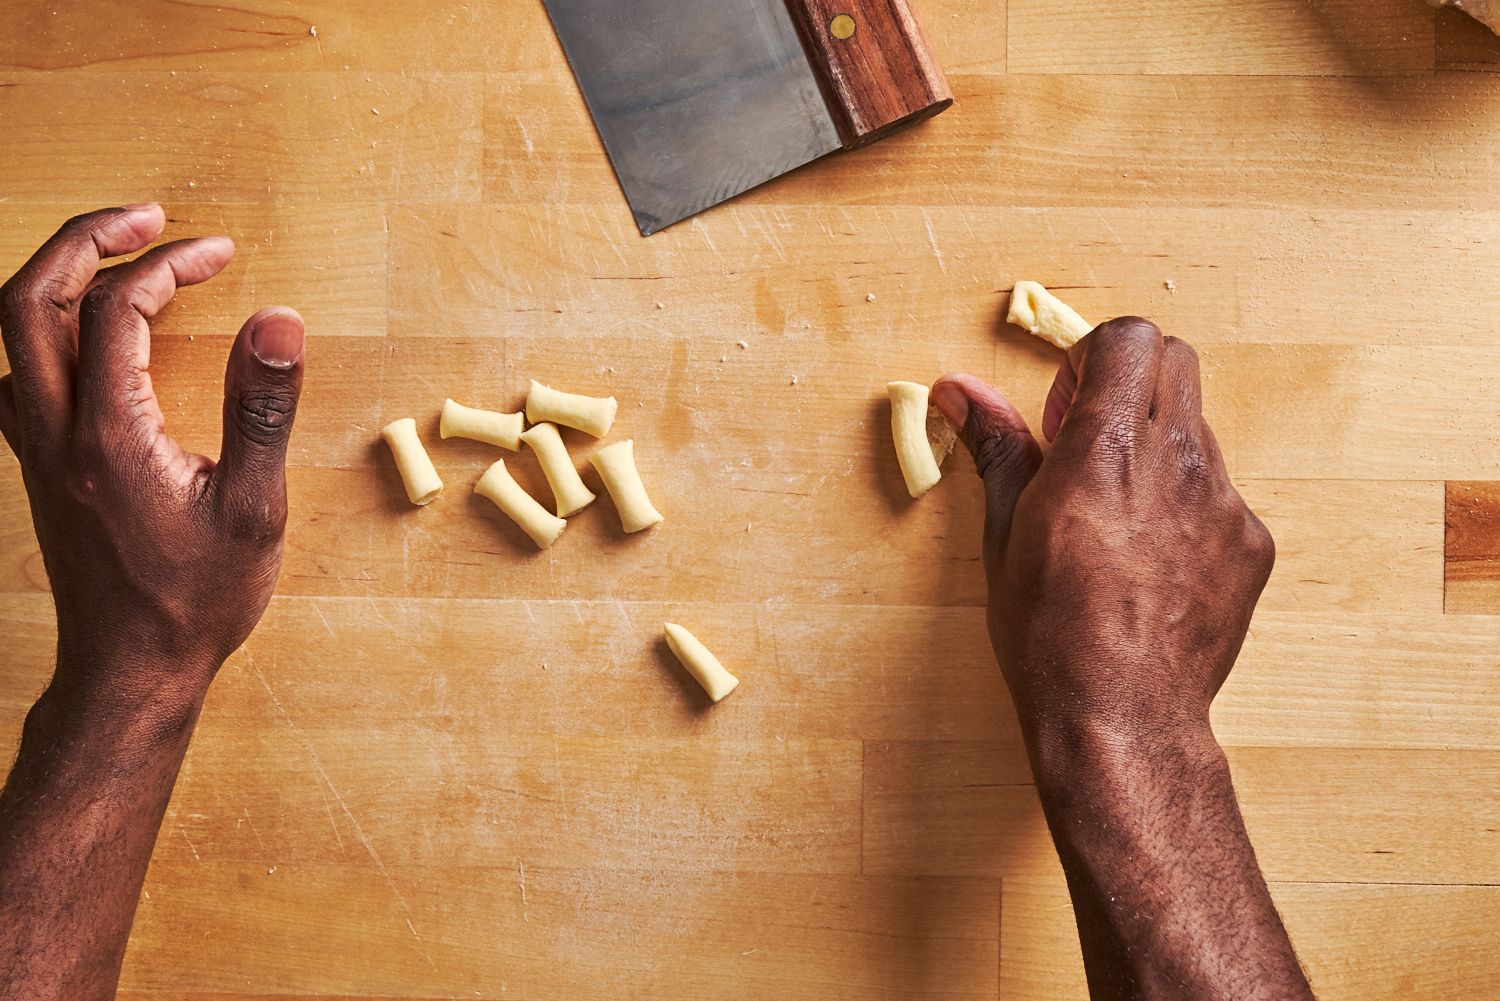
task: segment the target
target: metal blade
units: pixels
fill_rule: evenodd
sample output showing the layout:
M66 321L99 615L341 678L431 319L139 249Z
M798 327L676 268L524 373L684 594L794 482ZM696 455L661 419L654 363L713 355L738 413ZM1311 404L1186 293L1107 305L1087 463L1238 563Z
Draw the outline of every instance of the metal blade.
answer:
M544 0L643 236L649 234L841 147L840 139L783 0Z

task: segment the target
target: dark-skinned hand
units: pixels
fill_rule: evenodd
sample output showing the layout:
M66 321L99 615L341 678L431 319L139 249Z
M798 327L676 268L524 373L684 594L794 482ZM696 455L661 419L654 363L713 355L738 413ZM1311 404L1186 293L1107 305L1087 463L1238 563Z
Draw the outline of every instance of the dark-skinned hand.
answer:
M933 402L961 432L983 480L987 513L983 549L990 584L989 625L995 650L1029 736L1044 739L1081 728L1126 739L1165 728L1207 734L1209 706L1232 667L1275 556L1272 538L1231 484L1213 434L1203 418L1198 359L1192 348L1140 318L1127 317L1104 324L1069 349L1046 402L1042 431L1053 445L1045 457L1022 417L1004 396L970 375L946 375L932 387Z
M245 322L231 350L226 369L222 450L218 462L186 451L168 434L150 379L150 320L171 301L179 287L204 282L225 268L234 250L228 238L212 237L164 243L130 261L103 268L105 259L138 252L160 236L166 221L161 207L151 204L95 211L68 221L0 291L0 324L12 372L0 382L0 431L20 461L37 536L56 604L59 638L55 691L91 705L133 707L149 702L167 711L196 704L223 660L245 640L269 601L279 570L287 508L283 463L303 378L304 330L300 316L284 306L262 310Z

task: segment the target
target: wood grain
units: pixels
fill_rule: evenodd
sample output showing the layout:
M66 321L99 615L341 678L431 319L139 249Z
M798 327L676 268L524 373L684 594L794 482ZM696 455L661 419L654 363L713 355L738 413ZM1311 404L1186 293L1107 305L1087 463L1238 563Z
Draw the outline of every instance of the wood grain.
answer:
M1306 75L1381 76L1429 72L1434 66L1433 11L1401 0L1335 0L1311 4L1295 0L1149 0L1103 6L1049 3L1045 0L1012 0L1008 4L1012 55L1007 66L1011 73Z
M921 25L908 0L789 0L787 8L796 24L807 54L845 148L857 148L942 111L952 104L952 94L943 72L932 53Z
M1471 750L1230 747L1228 753L1244 813L1263 871L1270 880L1357 882L1495 883L1500 880L1500 833L1493 824L1499 810L1500 752ZM1010 745L974 743L870 742L865 750L864 872L999 877L1036 876L1058 865L1033 786L1019 779ZM1464 811L1444 810L1440 804L1462 801L1469 805ZM1368 789L1377 781L1384 791L1373 798Z
M1298 951L1318 997L1324 1001L1359 1001L1370 998L1483 996L1493 985L1493 970L1486 956L1494 922L1500 914L1500 888L1363 884L1273 883L1270 890L1295 941L1321 940L1330 943L1326 952ZM1001 997L1026 1001L1086 997L1082 962L1065 885L1060 870L1043 880L1007 880L1002 917Z
M739 198L739 206L840 205L1185 206L1327 209L1495 210L1500 194L1489 181L1500 168L1500 152L1486 141L1497 123L1500 80L1491 75L1443 74L1384 78L1280 76L974 74L951 76L957 110L852 155L826 158ZM619 204L608 165L587 152L597 140L576 90L561 76L522 74L487 78L486 132L509 137L485 150L485 193L492 203L519 204L597 202ZM549 140L529 153L514 128L514 106L534 109L526 127ZM536 162L536 149L570 151L554 161ZM1421 170L1413 169L1412 148L1422 149Z
M937 119L849 156L832 156L648 240L639 238L541 4L491 0L352 5L330 0L103 0L86 6L16 0L0 37L0 278L73 212L151 196L167 203L170 238L223 231L240 250L222 279L187 291L154 325L153 374L171 429L195 450L216 454L227 339L254 308L285 301L309 318L309 377L291 453L292 526L279 597L215 684L155 858L125 973L125 998L177 1001L423 1001L440 998L1081 998L1082 970L1070 910L985 625L978 482L961 454L929 497L910 503L889 448L882 384L964 368L1000 385L1035 423L1059 358L1001 321L1015 280L1041 279L1091 319L1144 313L1200 350L1208 411L1240 491L1276 535L1279 561L1214 717L1278 905L1322 998L1472 1000L1500 979L1492 932L1500 913L1500 591L1491 572L1500 430L1500 248L1500 41L1465 17L1411 0L1125 0L1105 5L919 0L920 17L959 102ZM468 491L493 450L435 437L441 399L513 408L530 377L615 396L666 524L644 537L620 537L603 501L542 555ZM51 670L54 617L14 460L0 462L0 739L11 742ZM416 416L449 489L434 507L412 510L374 433L388 418ZM689 623L744 681L729 701L710 709L658 640L664 618ZM535 490L543 481L524 455L516 471Z
M1451 612L1465 613L1500 614L1500 482L1454 482L1447 484L1445 503L1445 608Z
M154 998L242 997L248 984L299 997L519 997L568 1001L584 993L621 998L700 997L730 999L753 994L772 998L993 999L998 991L998 889L994 881L688 874L549 869L521 858L501 867L163 863L153 866L123 986Z

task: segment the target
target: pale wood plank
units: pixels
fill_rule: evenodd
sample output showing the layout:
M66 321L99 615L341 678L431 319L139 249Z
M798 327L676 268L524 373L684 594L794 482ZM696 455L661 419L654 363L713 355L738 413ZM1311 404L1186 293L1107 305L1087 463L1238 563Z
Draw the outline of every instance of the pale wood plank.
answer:
M656 739L511 736L502 727L464 726L455 718L447 727L341 728L303 716L274 692L296 684L261 668L271 703L259 725L245 728L202 728L193 744L157 847L158 859L182 861L419 863L440 866L503 865L523 856L542 866L651 871L857 873L860 869L860 746L858 742L761 737L715 740L663 735ZM410 693L441 691L441 672Z
M1308 476L1378 480L1403 479L1486 478L1500 450L1500 353L1487 349L1463 354L1390 347L1225 346L1201 352L1205 385L1216 433L1230 440L1231 471L1241 477ZM1455 467L1469 472L1455 475L1446 471Z
M927 379L961 367L1000 383L1035 425L1058 363L1055 351L1021 334L996 344L926 338L872 341L787 335L777 342L797 345L793 355L764 341L737 350L732 338L662 338L650 332L628 337L573 336L566 351L531 338L391 338L373 345L360 338L325 338L309 347L309 375L290 455L294 464L380 469L383 495L397 511L398 485L377 435L382 424L401 415L421 417L423 434L431 436L444 395L502 409L520 405L528 379L539 376L580 391L615 394L625 402L617 433L642 440L643 464L654 454L664 462L656 476L713 477L717 485L802 490L811 475L881 496L892 512L921 521L935 504L912 505L900 489L889 447L884 382L893 377ZM1201 349L1206 412L1224 450L1231 474L1240 479L1362 479L1383 481L1491 478L1500 436L1500 347L1438 350L1392 345L1373 347L1225 344ZM160 336L153 341L153 376L172 430L192 448L216 455L220 434L223 360L228 338ZM489 450L463 461L477 478Z
M1324 1001L1421 998L1460 1001L1483 995L1493 987L1493 927L1500 914L1500 889L1489 887L1273 883L1270 889L1319 998ZM1002 909L1002 998L1029 1001L1086 996L1084 972L1070 903L1060 870L1045 879L1006 881Z
M994 999L998 990L999 889L993 881L666 872L643 873L554 869L531 862L529 853L493 866L338 865L201 863L157 861L152 868L123 977L124 996L226 1001L247 996L528 998L570 1001L582 997L739 999Z
M420 206L391 214L392 332L399 335L508 334L573 338L583 329L593 334L762 340L766 334L902 342L943 338L956 343L1020 335L1003 323L1008 291L1021 278L1062 287L1070 303L1095 322L1128 312L1152 317L1165 329L1199 346L1221 342L1344 344L1500 345L1500 331L1487 319L1500 305L1489 277L1500 264L1492 239L1500 217L1491 213L1215 208L957 208L944 197L938 206L775 206L738 202L642 241L627 214L604 207L508 205L477 211L459 206ZM1421 261L1421 309L1414 309L1414 261Z
M1103 6L1053 3L1046 0L1009 0L1009 68L1012 73L1339 75L1370 77L1431 71L1434 64L1433 11L1403 0L1331 0L1315 3L1293 0L1133 0Z
M214 686L207 725L251 733L274 720L252 662L276 679L277 696L293 718L388 729L411 725L444 731L481 716L514 736L756 739L771 735L802 738L1020 743L1013 710L990 650L982 609L735 603L543 600L479 601L277 597L248 650L232 659ZM1308 612L1261 612L1214 714L1220 740L1236 745L1500 749L1500 623L1493 619ZM0 719L18 735L21 717L49 676L54 639L50 603L43 595L0 598L0 624L11 639L11 668L0 681ZM708 711L701 695L660 646L660 623L678 617L702 633L743 681L729 709ZM364 674L329 666L379 663L379 685Z
M1406 615L1390 611L1354 616L1310 606L1301 612L1258 612L1239 661L1214 706L1214 727L1221 740L1233 744L1296 747L1403 747L1500 749L1500 620L1482 619L1459 622L1440 614Z
M900 488L892 454L853 459L843 473L766 470L759 448L745 452L765 474L765 483L716 484L722 461L697 472L667 467L641 443L643 467L652 469L653 492L672 520L646 538L622 539L607 497L575 518L557 548L539 554L513 525L468 492L491 457L482 446L428 442L449 487L438 503L418 512L407 507L393 469L367 471L296 467L290 472L292 516L280 592L287 595L487 598L764 601L933 606L981 606L986 586L979 563L982 494L967 457L948 460L950 482L915 506L890 502L883 485ZM1259 606L1263 610L1376 612L1398 605L1409 614L1442 610L1441 490L1436 484L1245 480L1238 487L1278 540L1278 564ZM19 476L0 478L0 593L37 593L48 589ZM528 454L508 461L541 498L551 496ZM732 549L724 567L698 557L706 548L724 545ZM899 544L871 545L871 532ZM882 489L872 489L868 480L878 473Z
M21 71L0 74L0 120L6 123L6 155L0 162L0 187L17 200L108 205L154 198L164 202L245 201L287 202L470 201L479 197L482 132L482 82L477 74L365 74L225 72L209 73L60 71L53 74Z
M1373 612L1399 607L1405 614L1441 611L1439 580L1441 573L1443 528L1438 515L1441 487L1436 483L1365 480L1239 480L1235 483L1247 504L1271 530L1277 549L1276 567L1257 607L1262 610L1299 611L1322 620L1328 611Z
M1500 782L1500 752L1477 751L1230 747L1228 752L1240 801L1262 867L1268 879L1311 881L1500 883ZM1015 772L1003 762L1018 751L1006 745L975 742L952 745L912 743L867 744L865 757L864 870L874 873L1016 876L1034 875L1057 863L1033 787L1011 781Z
M171 69L186 72L245 70L402 71L418 65L429 71L544 71L562 76L568 73L565 58L541 4L524 6L499 0L440 0L419 5L387 4L352 7L337 0L245 0L233 6L175 0L100 0L83 8L18 0L10 11L10 31L0 41L0 69L41 70L93 69L105 72ZM949 73L1004 72L1006 5L980 0L927 0L920 8L921 19L941 65ZM101 22L111 25L108 32L94 30Z
M956 205L1273 207L1492 210L1500 206L1500 150L1487 141L1500 117L1500 80L1487 76L1445 74L1392 78L1378 89L1359 77L1016 75L956 75L951 81L960 109L851 154L830 157L743 196L738 205ZM504 204L582 203L629 218L605 159L590 151L598 141L575 87L563 79L522 74L487 77L485 199ZM534 148L529 154L512 118L515 106L526 106ZM539 159L537 149L565 152ZM717 216L712 210L697 225L709 225Z
M1451 612L1493 614L1500 613L1500 482L1457 482L1448 484L1446 492L1445 581L1445 609Z
M334 0L241 0L232 6L194 0L97 0L87 5L61 5L18 0L8 9L10 30L0 41L0 69L53 70L90 69L105 73L168 70L203 73L230 70L357 72L423 70L555 69L566 73L566 65L541 4L523 5L496 0L439 0L418 5L380 4L351 5Z
M164 240L207 235L227 235L237 245L231 265L213 281L182 291L153 327L163 333L232 335L249 315L267 304L282 303L298 308L314 337L386 334L387 321L387 228L384 210L375 205L175 202L164 206L168 220ZM102 207L94 202L31 204L7 202L0 206L0 281L10 276L73 214Z

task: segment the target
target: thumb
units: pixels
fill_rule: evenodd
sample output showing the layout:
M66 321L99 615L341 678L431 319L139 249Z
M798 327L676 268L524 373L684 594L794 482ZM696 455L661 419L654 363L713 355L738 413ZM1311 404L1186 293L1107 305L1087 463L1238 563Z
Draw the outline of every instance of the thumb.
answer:
M1004 395L974 376L958 373L943 376L932 386L931 397L934 404L959 431L960 438L969 450L984 485L986 504L985 546L987 557L999 555L1008 537L1017 502L1042 461L1041 451L1024 419Z
M259 533L279 535L286 513L285 456L303 381L305 329L301 315L287 307L268 307L253 315L242 327L232 347L226 369L222 452L215 474L221 501L232 515L243 519Z

